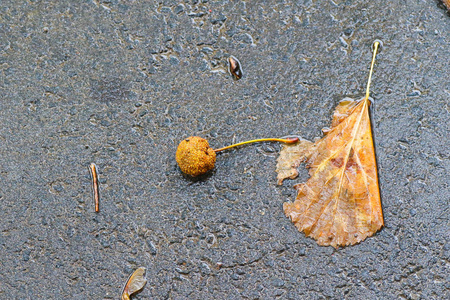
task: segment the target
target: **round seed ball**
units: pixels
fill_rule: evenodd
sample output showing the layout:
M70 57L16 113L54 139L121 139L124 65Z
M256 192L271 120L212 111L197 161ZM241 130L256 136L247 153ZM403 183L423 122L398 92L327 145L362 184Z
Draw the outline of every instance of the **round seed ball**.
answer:
M208 141L200 137L192 136L180 142L176 152L176 160L182 172L183 172L194 177L204 174L213 169L216 161L216 154L212 148L209 145Z

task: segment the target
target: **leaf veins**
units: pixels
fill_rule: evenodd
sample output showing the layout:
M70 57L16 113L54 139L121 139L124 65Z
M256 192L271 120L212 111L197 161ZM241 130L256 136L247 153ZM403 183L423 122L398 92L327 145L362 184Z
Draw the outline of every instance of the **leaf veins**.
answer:
M304 140L294 145L285 145L280 154L277 165L278 179L278 184L282 184L283 180L287 178L294 178L298 176L297 168L302 162L306 162L310 176L309 180L305 183L296 185L298 192L296 200L292 203L284 203L284 213L290 218L297 228L308 236L316 239L319 245L336 247L355 244L372 235L383 226L383 218L379 190L375 155L368 107L370 103L368 96L358 101L347 98L340 102L333 115L332 128L326 131L323 138L314 143Z

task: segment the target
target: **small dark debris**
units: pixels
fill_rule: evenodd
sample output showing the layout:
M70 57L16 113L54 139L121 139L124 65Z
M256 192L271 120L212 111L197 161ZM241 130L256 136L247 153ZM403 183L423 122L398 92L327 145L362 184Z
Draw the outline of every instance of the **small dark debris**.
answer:
M243 75L241 64L237 58L233 56L230 56L228 60L229 64L229 71L234 77L237 80L241 79Z

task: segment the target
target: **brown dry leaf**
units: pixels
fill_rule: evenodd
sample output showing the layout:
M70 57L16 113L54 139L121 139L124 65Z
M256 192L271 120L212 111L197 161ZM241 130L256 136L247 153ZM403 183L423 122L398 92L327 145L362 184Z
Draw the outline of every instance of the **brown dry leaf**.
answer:
M308 182L294 186L299 191L296 200L292 203L284 203L284 212L292 221L298 229L316 240L319 245L336 247L355 244L372 235L383 226L383 218L379 190L376 164L369 113L370 100L366 97L358 101L347 98L340 102L333 115L332 128L327 130L323 138L314 143L302 141L294 145L285 145L281 151L277 166L278 178L278 184L282 184L283 180L287 178L295 178L298 174L296 169L304 160L309 168L310 177Z
M127 281L122 293L121 300L130 300L130 296L143 288L147 282L147 281L144 276L146 271L147 270L143 267L139 267L138 269L134 271Z
M450 12L450 0L442 0L445 5Z

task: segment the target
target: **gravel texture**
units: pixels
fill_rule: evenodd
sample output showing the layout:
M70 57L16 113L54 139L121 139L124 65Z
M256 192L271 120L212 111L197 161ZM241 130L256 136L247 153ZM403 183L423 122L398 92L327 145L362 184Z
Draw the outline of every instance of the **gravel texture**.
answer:
M147 268L148 285L135 299L450 299L449 177L450 17L437 0L380 1L308 0L296 1L66 1L0 1L0 299L118 299L122 287L131 272L141 265ZM378 37L385 45L378 57L372 84L373 118L385 226L378 234L355 246L338 249L321 247L298 231L283 214L282 203L296 198L292 185L307 178L304 169L299 179L277 186L275 168L279 145L263 143L219 154L214 172L196 181L182 175L175 162L175 149L181 140L194 134L207 138L213 148L253 138L276 137L294 134L310 139L321 136L321 128L329 125L334 108L343 97L363 96L371 56L370 45ZM100 213L95 214L88 165L96 162L100 179ZM238 58L244 70L244 77L236 82L227 71L227 59L231 54Z

